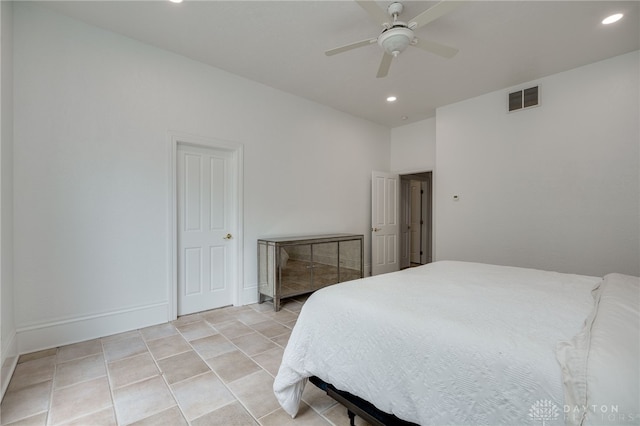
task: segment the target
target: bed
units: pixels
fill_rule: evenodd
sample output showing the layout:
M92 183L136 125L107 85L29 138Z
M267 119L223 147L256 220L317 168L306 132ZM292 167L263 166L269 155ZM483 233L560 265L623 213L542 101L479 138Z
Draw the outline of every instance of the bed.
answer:
M347 282L320 290L307 299L293 330L274 384L274 393L285 411L295 418L304 388L309 379L370 404L378 411L392 415L403 421L424 425L540 424L598 424L599 416L610 415L614 408L620 424L637 424L640 420L638 409L638 383L640 375L638 348L640 279L617 274L602 278L466 262L442 261L393 273ZM602 407L589 409L594 398L609 405L607 414Z

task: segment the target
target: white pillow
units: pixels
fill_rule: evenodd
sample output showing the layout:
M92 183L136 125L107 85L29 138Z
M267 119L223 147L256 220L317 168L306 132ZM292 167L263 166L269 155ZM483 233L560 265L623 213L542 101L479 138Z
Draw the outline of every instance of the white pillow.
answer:
M640 424L640 278L619 274L608 274L598 288L594 289L595 308L585 322L584 329L569 341L558 343L557 356L562 368L565 399L564 413L566 425L597 425Z

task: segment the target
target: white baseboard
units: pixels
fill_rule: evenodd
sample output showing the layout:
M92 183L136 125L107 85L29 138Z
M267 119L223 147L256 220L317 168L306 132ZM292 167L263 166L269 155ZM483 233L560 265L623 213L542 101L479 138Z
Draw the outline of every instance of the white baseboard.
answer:
M107 336L167 322L169 317L169 306L167 302L160 303L103 313L21 327L17 328L18 353L23 354Z
M8 387L9 382L17 365L18 357L18 353L16 333L13 333L10 338L8 343L3 346L3 350L1 355L0 384L0 399L1 401Z
M240 299L238 304L243 305L253 304L258 302L258 291L257 284L252 287L247 288L243 288L240 294Z

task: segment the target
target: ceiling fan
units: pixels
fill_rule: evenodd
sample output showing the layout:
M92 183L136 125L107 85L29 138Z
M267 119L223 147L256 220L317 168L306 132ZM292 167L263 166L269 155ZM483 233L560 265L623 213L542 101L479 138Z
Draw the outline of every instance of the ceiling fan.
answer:
M377 75L378 79L387 76L392 60L396 57L410 45L446 58L450 58L456 55L458 49L438 43L421 39L414 35L415 30L435 20L459 7L462 2L456 1L443 1L421 13L406 23L397 19L405 7L399 2L392 3L388 6L386 14L373 0L356 0L357 4L365 10L372 20L384 28L378 37L352 43L326 51L325 55L329 56L377 43L384 51Z

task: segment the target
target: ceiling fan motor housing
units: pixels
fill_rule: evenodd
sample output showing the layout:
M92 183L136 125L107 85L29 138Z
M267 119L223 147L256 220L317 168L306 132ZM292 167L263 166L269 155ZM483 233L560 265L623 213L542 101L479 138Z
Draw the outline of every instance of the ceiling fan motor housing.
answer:
M414 38L413 31L405 26L403 25L399 25L385 31L378 37L377 41L380 47L382 47L387 53L396 57L410 45Z

